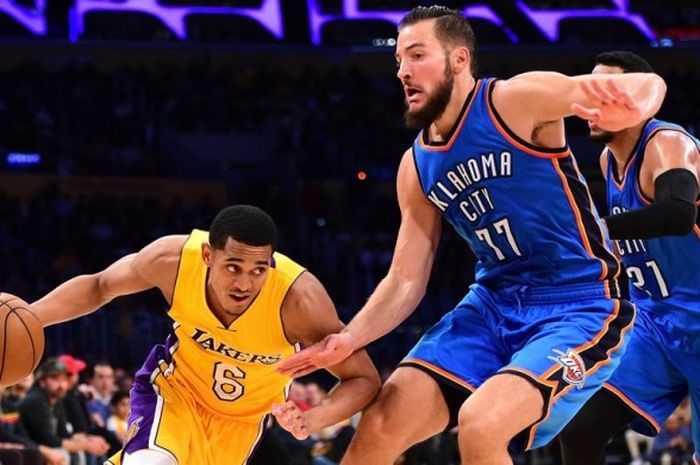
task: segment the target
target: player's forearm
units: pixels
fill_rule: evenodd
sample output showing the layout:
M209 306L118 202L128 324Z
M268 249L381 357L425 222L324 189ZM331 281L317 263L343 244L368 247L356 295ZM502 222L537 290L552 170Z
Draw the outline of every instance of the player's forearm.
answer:
M425 295L426 283L418 279L403 279L390 273L380 283L365 305L345 328L343 331L351 333L356 350L363 347L393 330L407 318L415 309Z
M344 380L337 385L319 404L305 413L311 434L317 432L329 426L349 418L356 413L364 409L375 398L381 386L378 374L377 377L361 376Z
M44 325L47 326L74 319L93 312L109 301L100 291L99 281L95 275L81 275L67 281L36 302L32 303L32 308Z

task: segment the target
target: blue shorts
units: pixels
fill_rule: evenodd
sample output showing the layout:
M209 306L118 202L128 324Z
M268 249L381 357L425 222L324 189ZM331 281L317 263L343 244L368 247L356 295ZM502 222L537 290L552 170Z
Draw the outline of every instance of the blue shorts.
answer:
M526 378L542 390L545 401L542 417L513 440L512 448L521 450L543 446L556 436L609 377L617 366L626 346L626 334L632 327L635 313L633 305L624 300L608 298L601 285L573 286L547 289L519 287L505 291L495 291L474 284L469 292L453 311L447 314L425 334L401 364L429 371L435 379L453 387L459 386L469 394L497 373L511 373Z
M692 424L693 440L696 446L700 445L700 314L685 310L655 302L640 302L634 334L630 339L628 350L621 360L621 365L604 386L624 402L636 413L637 417L632 423L632 427L643 434L654 435L658 433L662 424L686 396L690 395L692 413Z

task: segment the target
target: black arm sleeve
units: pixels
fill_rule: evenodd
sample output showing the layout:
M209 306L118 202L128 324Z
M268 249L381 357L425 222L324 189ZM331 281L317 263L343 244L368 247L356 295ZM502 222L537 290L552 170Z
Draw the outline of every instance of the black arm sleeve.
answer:
M654 183L656 198L652 205L646 207L616 215L603 217L607 225L611 239L643 239L667 236L682 236L690 233L695 225L697 213L696 203L698 195L698 183L693 173L685 169L678 168L669 170L658 176Z

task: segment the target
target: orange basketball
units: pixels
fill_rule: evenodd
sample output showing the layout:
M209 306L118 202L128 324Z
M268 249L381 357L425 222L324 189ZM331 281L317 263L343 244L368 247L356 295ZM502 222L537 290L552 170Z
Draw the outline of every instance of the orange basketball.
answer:
M29 304L20 298L7 293L0 293L0 387L12 385L20 381L34 371L42 356L44 348L44 333L42 325L39 319L30 309Z

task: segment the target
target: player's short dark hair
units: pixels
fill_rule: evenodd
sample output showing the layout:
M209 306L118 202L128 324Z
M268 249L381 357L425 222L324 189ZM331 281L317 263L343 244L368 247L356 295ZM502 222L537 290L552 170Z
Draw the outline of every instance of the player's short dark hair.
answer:
M634 53L627 51L609 51L598 54L595 58L595 65L615 66L621 68L624 73L632 73L637 72L650 73L654 72L652 66L642 57Z
M277 228L272 218L265 212L258 207L247 205L236 205L223 208L213 220L209 229L209 243L215 249L223 250L229 237L239 242L252 246L263 246L270 245L274 251L277 246Z
M476 69L476 58L475 54L476 44L476 39L472 28L469 22L459 10L448 8L444 6L433 5L429 7L419 6L414 8L404 15L398 26L399 31L404 27L426 20L435 19L435 33L438 39L444 44L449 47L456 46L466 46L470 53L471 67L471 73L475 75Z

